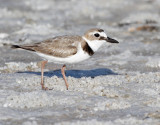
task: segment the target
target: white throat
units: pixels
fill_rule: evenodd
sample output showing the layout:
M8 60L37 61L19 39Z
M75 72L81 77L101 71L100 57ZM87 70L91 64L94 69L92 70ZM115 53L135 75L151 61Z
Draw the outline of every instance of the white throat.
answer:
M86 41L94 52L95 52L107 41L103 40L93 40L91 41L86 38L83 36L82 38Z

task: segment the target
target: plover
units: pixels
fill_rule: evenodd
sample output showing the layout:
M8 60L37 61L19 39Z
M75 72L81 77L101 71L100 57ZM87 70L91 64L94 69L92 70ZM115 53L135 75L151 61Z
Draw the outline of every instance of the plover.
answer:
M65 81L66 89L68 90L69 85L66 79L65 72L66 64L68 64L77 63L87 59L93 55L103 44L107 42L112 43L119 43L118 41L107 36L103 29L96 28L88 30L83 36L59 36L45 40L44 41L32 44L24 45L12 45L12 48L19 48L31 51L37 54L43 58L45 60L41 62L41 86L43 90L48 90L48 88L44 86L44 79L43 81L44 70L43 72L46 63L49 62L59 63L63 64L63 68L62 66L61 71L64 81Z

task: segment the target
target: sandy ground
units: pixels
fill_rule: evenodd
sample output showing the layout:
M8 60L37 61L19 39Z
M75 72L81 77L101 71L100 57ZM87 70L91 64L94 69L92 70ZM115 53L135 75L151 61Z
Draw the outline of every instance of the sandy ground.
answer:
M71 0L66 1L64 0L59 1L55 0L13 0L0 0L0 89L0 125L42 125L46 124L67 125L131 125L160 125L160 46L160 14L160 0L134 0L130 1L122 0L114 0L110 1L102 0L94 0L90 1L82 0L81 1ZM66 73L69 84L69 90L66 90L60 71L62 65L58 64L50 63L45 67L45 85L54 90L46 91L41 90L40 81L40 62L42 59L35 54L22 50L14 50L9 47L10 44L20 44L35 43L54 36L68 34L77 34L82 35L87 29L95 27L103 28L110 37L117 39L120 43L116 45L105 45L91 58L83 62L77 64L67 65L67 69Z

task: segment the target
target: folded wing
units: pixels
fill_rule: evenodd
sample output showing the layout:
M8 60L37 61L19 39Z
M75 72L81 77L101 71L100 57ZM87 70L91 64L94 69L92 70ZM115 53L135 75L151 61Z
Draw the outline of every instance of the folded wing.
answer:
M16 45L13 45L12 48L21 48L26 50L33 51L39 53L41 53L57 57L67 57L73 55L77 53L77 49L79 40L81 40L81 37L79 36L61 36L57 37L50 39L37 43L30 45L24 45L20 46Z

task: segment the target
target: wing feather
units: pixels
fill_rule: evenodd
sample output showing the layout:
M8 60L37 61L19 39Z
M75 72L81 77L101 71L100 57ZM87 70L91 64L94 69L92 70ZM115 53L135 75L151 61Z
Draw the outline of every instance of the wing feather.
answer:
M51 39L48 39L44 41L31 45L19 46L23 49L24 49L37 52L40 53L41 53L54 56L57 57L67 57L77 53L77 49L79 41L83 40L82 39L80 36L57 36L59 37L55 37Z

